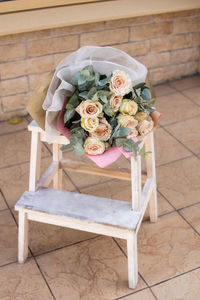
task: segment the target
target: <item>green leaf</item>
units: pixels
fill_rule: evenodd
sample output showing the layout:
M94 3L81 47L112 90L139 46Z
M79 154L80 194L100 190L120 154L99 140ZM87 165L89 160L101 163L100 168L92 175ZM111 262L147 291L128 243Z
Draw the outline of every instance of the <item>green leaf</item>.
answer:
M137 89L142 88L144 87L146 83L144 82L142 82L138 84L133 87L133 89Z
M115 141L116 146L119 147L123 146L123 145L126 141L128 139L124 138L116 138Z
M71 82L73 85L77 86L78 84L78 78L80 77L81 73L80 72L76 72L72 77Z
M127 135L128 135L128 133L132 130L130 128L122 127L120 127L119 130L116 131L114 135L114 137L123 137Z
M113 139L115 135L115 134L120 127L120 124L116 124L118 125L114 128L109 140L109 144L112 144Z
M84 136L84 129L81 127L78 127L71 129L70 132L72 135L70 142L72 139L73 144L74 143L78 142L76 140L76 138L80 138L80 136L83 140Z
M81 122L81 119L77 120L71 122L74 124L77 124Z
M89 77L90 75L90 71L88 69L84 69L81 71L81 75L84 77Z
M93 66L91 65L89 65L85 67L84 66L83 70L88 70L91 76L92 75L94 74Z
M106 104L103 106L103 110L105 114L111 117L116 113L114 112L112 107L108 104Z
M78 86L82 86L83 85L86 83L86 77L81 74L80 74L78 78Z
M73 150L73 151L76 156L80 156L84 155L84 150L82 144L83 143L78 142L74 145Z
M79 93L79 97L85 99L83 100L88 100L89 99L88 96L88 92L86 91L82 91L84 92Z
M151 99L151 93L149 89L150 88L144 88L142 91L141 96L144 100Z
M66 108L67 109L64 116L64 123L66 123L74 116L75 112L75 110L72 104L68 104L67 103Z
M96 94L97 90L95 87L92 87L89 91L87 95L88 99L93 99L94 95Z
M79 101L78 96L76 91L69 99L68 104L70 104L74 107L77 107L79 105Z
M72 147L71 143L69 143L69 144L61 146L60 150L63 151L67 149L73 148Z

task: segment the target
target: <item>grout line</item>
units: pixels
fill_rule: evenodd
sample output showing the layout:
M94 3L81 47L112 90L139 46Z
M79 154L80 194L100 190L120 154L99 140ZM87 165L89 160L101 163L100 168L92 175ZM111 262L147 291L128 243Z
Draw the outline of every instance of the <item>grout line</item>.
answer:
M191 154L187 156L182 158L177 159L173 161L169 161L169 162L158 165L156 165L156 168L159 168L170 164L175 163L179 161L185 160L194 156L195 155Z
M88 241L101 237L101 235L95 235L95 236L88 238L87 239L78 241L73 243L67 244L63 246L53 249L45 251L41 253L35 254L32 252L32 249L31 251L34 258L36 258L42 255L45 255L53 252L59 250L70 247L76 245L80 244L84 242ZM69 227L65 227L68 228L69 230Z
M1 265L0 264L0 268L1 268L14 264L18 262L17 260L12 262L11 262Z
M185 121L190 120L194 118L200 117L200 114L196 114L198 115L195 115L191 117L185 118L179 121L176 121L169 123L161 125L160 123L158 124L162 127L166 127L180 123ZM166 100L161 100L164 101Z
M151 288L159 285L174 279L178 277L180 277L184 275L192 272L196 270L200 269L200 266L196 267L192 269L176 275L169 278L165 280L163 280L157 283L153 284L150 286Z
M129 293L118 298L113 299L116 300L124 299L129 296L134 295L142 291L149 289L150 288L147 287L140 289L134 292Z
M20 166L26 164L30 162L30 160L26 160L28 161L24 161L17 163L12 163L14 164L0 166L0 169L4 169L13 167L18 166ZM43 159L50 158L50 156L45 156L43 157L41 158Z
M198 158L198 155L195 153L189 148L184 144L175 136L167 129L166 128L161 126L163 129L165 131L178 142L187 150L191 153Z

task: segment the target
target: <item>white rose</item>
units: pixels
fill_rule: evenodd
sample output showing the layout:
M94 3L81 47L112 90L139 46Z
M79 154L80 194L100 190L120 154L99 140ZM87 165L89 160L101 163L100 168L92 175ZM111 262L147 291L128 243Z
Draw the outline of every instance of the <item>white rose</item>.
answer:
M90 155L98 155L102 154L105 150L106 148L104 143L97 138L89 137L85 140L84 145L84 149L85 153L89 154Z
M137 125L137 129L140 134L141 136L142 134L142 136L147 134L153 129L154 125L153 121L151 120L144 120Z

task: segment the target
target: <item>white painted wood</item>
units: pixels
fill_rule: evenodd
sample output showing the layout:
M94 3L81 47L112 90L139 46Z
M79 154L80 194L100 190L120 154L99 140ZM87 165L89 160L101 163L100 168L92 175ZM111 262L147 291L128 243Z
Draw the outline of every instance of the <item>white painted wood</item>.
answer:
M62 157L62 151L60 149L61 145L57 143L53 143L53 161L58 163L58 166L57 171L53 179L53 187L56 189L60 189L61 191L62 187L62 169L60 167L60 161Z
M36 189L38 189L42 187L48 187L53 179L58 170L58 162L52 162L51 164L41 178L36 187Z
M98 223L131 230L135 230L139 221L141 215L140 212L136 212L131 209L131 203L126 201L122 201L82 194L65 191L58 190L47 188L49 189L40 189L35 192L26 191L22 196L15 206L16 210L19 210L21 208L26 209L30 211L36 211L58 216L64 216L73 220L73 219L86 221L92 223Z
M27 213L22 211L19 211L19 220L18 237L18 262L20 263L24 263L28 255L28 224Z
M149 177L153 179L154 184L152 193L150 197L149 203L149 207L150 221L152 222L156 222L158 217L157 198L156 178L155 159L154 139L153 132L151 132L147 137L146 141L145 142L145 152L149 151L152 152L148 154L146 158L147 173L147 177Z
M24 262L28 253L28 220L61 226L125 239L127 240L129 287L133 289L136 287L138 279L137 246L137 233L140 227L146 208L149 203L151 221L157 221L156 175L155 170L155 157L153 135L152 133L144 138L145 150L152 152L146 157L147 171L147 176L142 180L146 179L142 191L141 158L139 155L136 161L131 157L131 174L124 171L101 169L94 166L89 166L85 164L68 160L62 160L62 153L59 146L70 142L63 136L58 137L57 141L53 145L53 161L38 183L36 192L35 189L36 181L39 177L39 173L38 168L41 156L41 141L46 141L46 133L33 121L29 126L29 130L32 131L31 156L30 167L30 191L25 192L17 203L15 209L19 211L19 262ZM66 167L71 171L116 178L124 180L131 180L132 196L132 203L70 192L66 191L62 191L62 168ZM54 189L40 187L48 187L53 179Z
M36 187L37 177L38 157L38 151L39 137L39 133L37 130L33 130L31 136L31 147L30 164L29 182L29 191L35 191Z
M36 174L36 180L37 182L40 178L41 164L41 153L42 143L40 139L40 132L38 138L37 154L37 159Z
M132 197L132 209L136 211L140 211L141 209L141 156L138 155L137 160L137 162L132 156L131 159L131 175Z
M129 232L128 236L127 237L127 250L128 268L128 274L129 288L134 289L136 288L138 281L138 268L137 249L137 234L134 232Z

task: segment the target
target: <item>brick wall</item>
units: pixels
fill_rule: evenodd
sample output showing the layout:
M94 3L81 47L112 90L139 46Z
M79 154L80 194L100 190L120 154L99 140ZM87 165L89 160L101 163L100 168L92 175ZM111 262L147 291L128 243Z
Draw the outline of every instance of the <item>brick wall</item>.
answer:
M0 37L0 61L1 83L1 95L0 120L7 119L14 115L22 115L26 114L25 106L28 98L42 77L55 67L61 59L71 52L84 45L109 45L120 49L135 57L149 68L150 79L154 84L196 73L198 64L200 43L200 10L193 10L191 11L140 17L128 19L95 23L41 31L28 33L18 34Z

